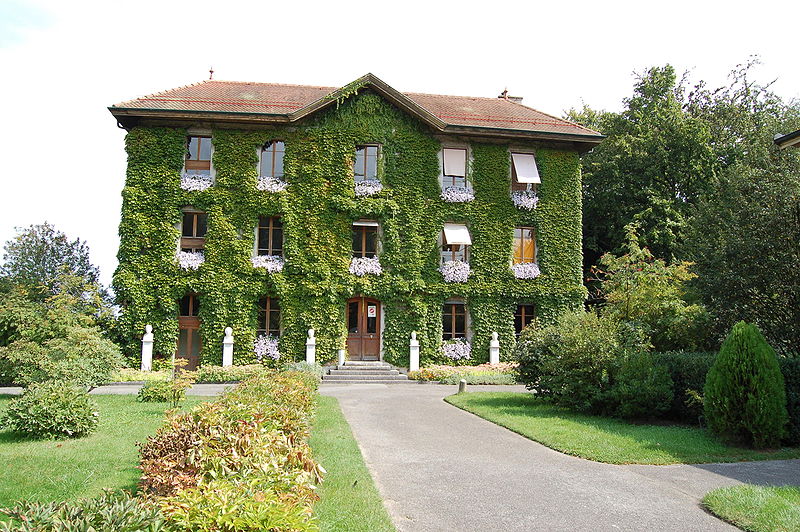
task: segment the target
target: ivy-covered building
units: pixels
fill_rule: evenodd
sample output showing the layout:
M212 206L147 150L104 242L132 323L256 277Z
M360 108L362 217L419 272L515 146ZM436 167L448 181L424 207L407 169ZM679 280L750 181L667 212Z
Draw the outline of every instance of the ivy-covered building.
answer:
M134 347L146 324L154 325L156 355L189 357L191 366L220 363L223 329L232 326L236 340L234 363L249 363L264 357L303 358L307 329L316 329L318 360L332 359L339 348L347 347L349 359L380 360L407 367L410 334L417 331L422 363L485 363L492 331L499 334L504 357L514 346L516 334L535 316L547 322L563 310L580 306L585 296L581 271L581 183L579 155L601 142L601 134L522 105L514 97L481 98L402 93L369 74L341 88L210 80L121 103L108 108L127 133L128 164L120 227L119 266L114 277L114 289L123 308L122 326Z

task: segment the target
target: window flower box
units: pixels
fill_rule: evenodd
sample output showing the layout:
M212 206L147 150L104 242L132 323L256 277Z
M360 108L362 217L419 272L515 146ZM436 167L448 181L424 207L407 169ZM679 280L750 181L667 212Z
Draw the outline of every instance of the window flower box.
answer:
M269 273L274 273L282 271L285 261L283 257L271 255L259 255L252 258L252 264L254 268L264 268Z
M277 337L272 336L258 335L254 343L254 351L257 361L261 362L266 359L269 359L277 361L280 357L278 346L279 341Z
M256 187L259 191L269 192L273 192L275 193L284 191L288 185L285 181L275 177L261 176L263 177L259 177L257 182Z
M467 282L470 272L470 267L468 263L460 261L445 261L438 270L442 273L444 281L450 283L463 283Z
M187 174L185 173L181 175L180 185L181 189L188 191L203 191L213 186L213 179L210 175L192 174Z
M360 277L369 274L379 275L383 272L378 257L368 258L370 257L353 257L351 261L349 269L350 273Z
M539 199L537 193L531 190L525 191L516 191L511 194L512 201L517 208L530 211L536 209L538 204Z
M179 267L185 270L197 270L204 262L204 255L202 251L180 251L177 256Z
M471 359L471 343L465 338L464 338L445 341L442 345L442 351L444 356L452 360L458 360Z
M355 183L354 191L356 197L367 197L375 195L382 191L383 187L381 182L377 180L370 179Z
M516 264L513 264L511 268L514 275L517 279L533 279L539 276L541 272L539 267L537 263L520 263Z
M443 201L451 203L459 203L474 201L474 192L468 188L457 186L450 186L443 189L440 196Z

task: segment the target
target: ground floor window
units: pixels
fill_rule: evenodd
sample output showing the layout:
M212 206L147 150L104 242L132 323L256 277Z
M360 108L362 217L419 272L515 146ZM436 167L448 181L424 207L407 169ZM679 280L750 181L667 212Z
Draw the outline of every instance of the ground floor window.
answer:
M466 338L467 334L467 324L466 307L463 301L447 301L443 307L443 339L446 340L461 338Z
M278 298L264 297L258 301L258 327L257 331L258 335L274 336L276 337L280 336L280 307Z
M534 305L530 304L521 304L517 305L514 317L514 324L516 336L519 337L524 327L530 324L534 317Z

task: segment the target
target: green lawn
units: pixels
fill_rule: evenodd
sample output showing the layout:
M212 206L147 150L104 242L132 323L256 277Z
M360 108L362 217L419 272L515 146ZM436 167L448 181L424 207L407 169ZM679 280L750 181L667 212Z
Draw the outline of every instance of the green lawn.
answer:
M99 495L105 488L134 490L138 479L138 449L135 444L154 432L163 422L166 404L136 402L135 396L94 395L93 399L97 402L101 414L97 431L84 438L64 440L27 440L0 428L0 462L3 466L0 472L0 507L7 507L19 500L58 501ZM4 412L8 401L14 396L0 395L0 412ZM203 399L191 398L184 404L192 406Z
M732 487L716 489L708 493L703 499L703 503L712 513L744 530L752 532L784 532L800 530L800 488L794 487L767 487L748 485L741 485Z
M367 468L357 444L335 398L323 396L319 396L318 407L310 441L315 457L327 471L325 478L319 489L320 500L315 504L315 510L321 531L391 531L395 530Z
M800 448L788 448L771 451L759 451L725 446L704 430L689 427L634 424L611 418L578 414L566 409L553 406L527 393L503 392L478 392L450 396L445 398L447 402L561 452L595 461L617 464L656 464L730 462L749 460L800 458Z

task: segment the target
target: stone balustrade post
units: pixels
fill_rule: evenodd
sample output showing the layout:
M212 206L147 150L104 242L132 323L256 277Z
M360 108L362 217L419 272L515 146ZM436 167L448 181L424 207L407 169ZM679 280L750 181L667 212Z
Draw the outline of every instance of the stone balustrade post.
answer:
M308 334L306 344L306 363L311 364L315 364L316 358L316 341L315 332L313 328L308 330Z
M225 327L225 335L223 341L223 350L222 363L223 367L228 367L233 365L233 348L234 340L231 327Z
M152 331L154 329L149 324L145 326L145 333L142 338L141 363L141 371L152 371L152 358L154 338Z
M500 345L497 332L492 332L492 336L489 347L489 364L499 364L500 360Z
M415 331L411 333L411 337L409 347L410 351L409 366L409 371L418 371L419 367L420 345Z

